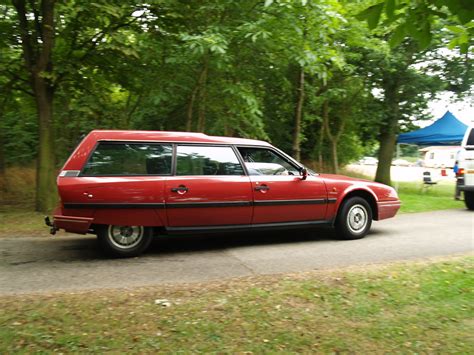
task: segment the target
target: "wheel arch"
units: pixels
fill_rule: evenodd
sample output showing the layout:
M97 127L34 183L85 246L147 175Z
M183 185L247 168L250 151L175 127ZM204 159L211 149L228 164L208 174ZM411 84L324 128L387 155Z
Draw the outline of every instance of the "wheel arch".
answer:
M336 214L337 217L338 215L341 207L345 201L353 197L360 197L366 200L368 203L372 211L372 214L373 220L378 220L378 215L377 200L374 194L371 192L367 190L359 188L350 191L346 193L341 201L337 207Z

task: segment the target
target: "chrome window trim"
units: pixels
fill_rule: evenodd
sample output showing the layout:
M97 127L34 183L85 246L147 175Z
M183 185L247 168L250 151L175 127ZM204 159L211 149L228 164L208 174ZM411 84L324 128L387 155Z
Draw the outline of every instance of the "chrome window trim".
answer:
M59 175L59 177L75 177L79 176L80 172L80 170L62 170Z

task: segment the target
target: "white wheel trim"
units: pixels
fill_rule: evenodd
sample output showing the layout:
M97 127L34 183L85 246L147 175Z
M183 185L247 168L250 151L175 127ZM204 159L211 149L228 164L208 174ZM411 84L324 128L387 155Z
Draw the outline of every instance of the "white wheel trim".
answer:
M111 244L115 247L119 249L126 250L131 249L135 247L140 243L143 238L144 234L144 226L127 226L109 225L107 229L107 237Z
M365 229L368 223L369 214L365 206L359 204L355 204L348 210L346 221L348 229L354 234L362 234Z

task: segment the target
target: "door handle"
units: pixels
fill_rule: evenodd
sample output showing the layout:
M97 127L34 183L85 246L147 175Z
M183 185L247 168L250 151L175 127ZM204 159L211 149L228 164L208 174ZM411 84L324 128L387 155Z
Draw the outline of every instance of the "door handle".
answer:
M189 189L185 186L183 185L181 185L178 187L171 188L171 191L174 192L183 193L188 192Z
M261 186L257 186L253 189L256 191L268 191L270 188L266 185L259 185Z

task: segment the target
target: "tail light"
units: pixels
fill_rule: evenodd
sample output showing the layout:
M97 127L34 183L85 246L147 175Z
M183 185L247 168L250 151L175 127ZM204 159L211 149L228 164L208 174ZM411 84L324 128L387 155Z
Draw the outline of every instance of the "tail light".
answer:
M460 168L458 171L458 175L464 175L465 171L465 169L464 168Z

